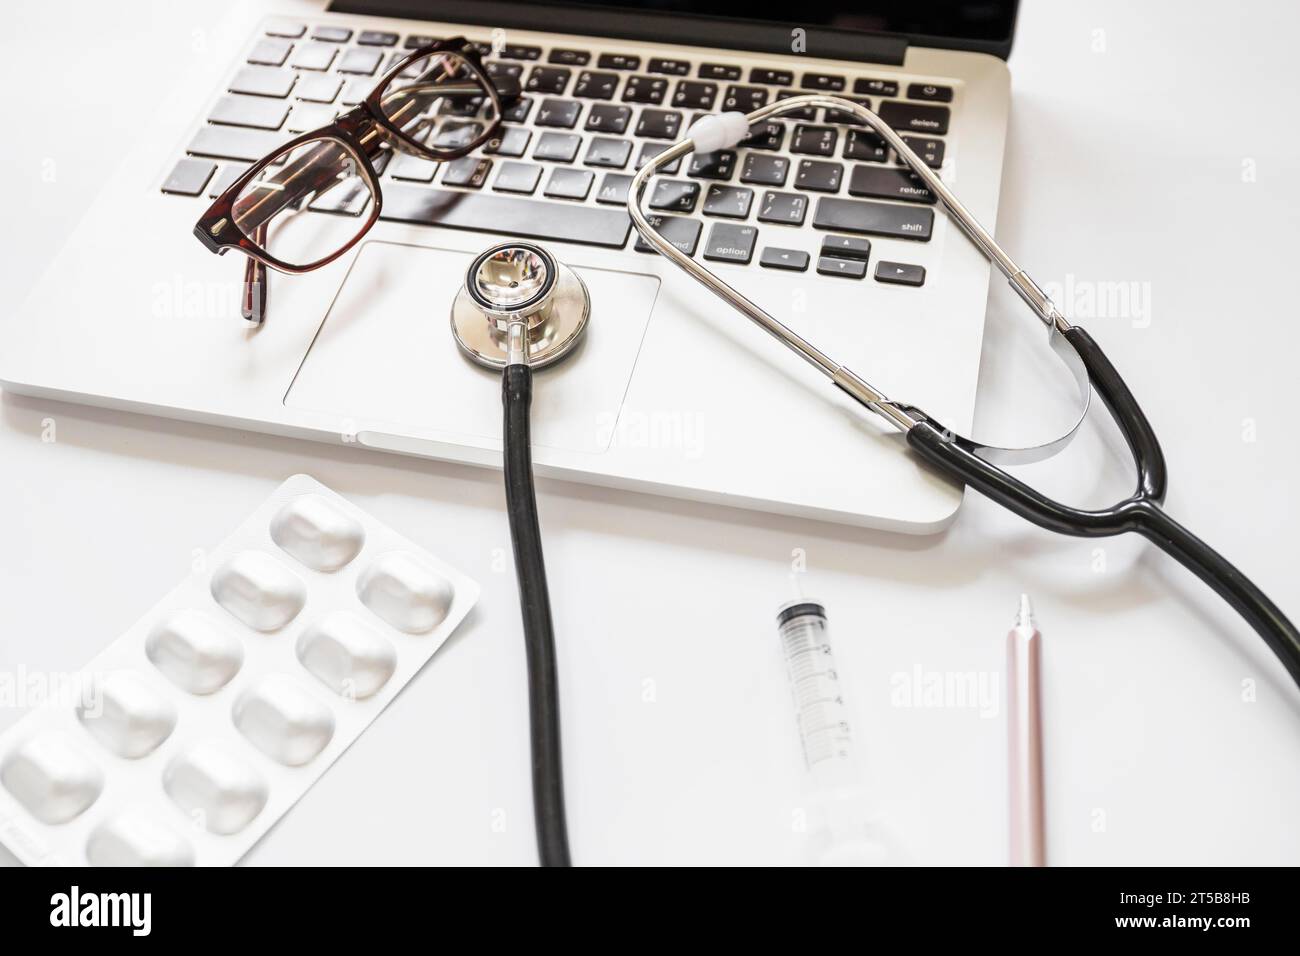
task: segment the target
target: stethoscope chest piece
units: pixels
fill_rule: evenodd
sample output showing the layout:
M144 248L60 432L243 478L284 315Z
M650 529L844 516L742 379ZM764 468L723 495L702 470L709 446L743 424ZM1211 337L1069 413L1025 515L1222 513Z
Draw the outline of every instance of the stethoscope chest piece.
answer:
M557 362L575 349L587 327L590 310L590 295L581 278L543 247L530 243L513 241L491 247L473 259L451 309L451 330L459 348L472 362L498 370L508 364L508 326L525 319L527 327L528 364L537 369Z

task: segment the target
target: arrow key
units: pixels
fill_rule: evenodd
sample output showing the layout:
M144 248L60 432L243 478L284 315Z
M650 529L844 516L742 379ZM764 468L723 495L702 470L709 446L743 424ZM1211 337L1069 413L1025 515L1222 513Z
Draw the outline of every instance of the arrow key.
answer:
M886 283L913 286L923 286L927 272L923 266L887 261L879 261L876 267L875 280Z
M807 270L810 259L808 252L776 247L766 247L763 251L759 262L762 267L782 270L803 272Z
M860 259L849 259L823 255L819 257L817 265L817 272L822 275L830 275L858 279L864 278L867 272L867 262Z

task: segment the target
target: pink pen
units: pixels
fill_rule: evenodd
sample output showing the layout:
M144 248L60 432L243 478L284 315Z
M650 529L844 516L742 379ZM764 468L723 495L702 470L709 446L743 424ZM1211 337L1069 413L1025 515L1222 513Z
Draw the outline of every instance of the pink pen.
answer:
M1010 862L1012 866L1045 866L1045 851L1040 693L1040 653L1041 635L1035 625L1029 597L1022 594L1015 624L1007 637L1007 680L1009 688L1009 714Z

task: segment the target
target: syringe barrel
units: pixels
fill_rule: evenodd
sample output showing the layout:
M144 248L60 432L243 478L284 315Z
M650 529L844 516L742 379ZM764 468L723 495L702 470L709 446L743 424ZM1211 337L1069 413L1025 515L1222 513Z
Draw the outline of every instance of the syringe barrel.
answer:
M799 600L782 606L777 613L778 632L791 688L804 758L816 789L828 790L856 784L850 725L830 637L825 608L815 601Z

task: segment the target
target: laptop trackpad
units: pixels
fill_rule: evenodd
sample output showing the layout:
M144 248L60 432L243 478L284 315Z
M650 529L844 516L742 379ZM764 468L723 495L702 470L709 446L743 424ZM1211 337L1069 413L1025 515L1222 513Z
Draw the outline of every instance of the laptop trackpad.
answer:
M393 432L405 428L429 429L498 440L501 432L500 373L475 365L462 354L452 336L449 319L452 302L473 256L460 251L372 241L363 245L284 400L288 406L336 414L346 420L381 423ZM560 363L536 373L531 434L534 444L587 453L603 452L609 444L659 287L658 277L586 267L573 263L591 293L592 311L584 342Z

